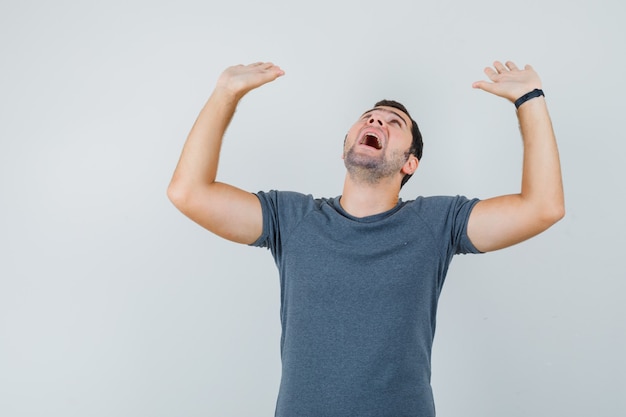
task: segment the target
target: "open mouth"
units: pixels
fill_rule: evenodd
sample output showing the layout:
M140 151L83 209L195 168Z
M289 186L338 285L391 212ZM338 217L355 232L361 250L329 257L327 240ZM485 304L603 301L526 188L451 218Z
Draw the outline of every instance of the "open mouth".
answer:
M361 144L372 147L378 150L382 149L382 144L380 139L375 134L371 133L366 133L368 134L365 134L361 141Z

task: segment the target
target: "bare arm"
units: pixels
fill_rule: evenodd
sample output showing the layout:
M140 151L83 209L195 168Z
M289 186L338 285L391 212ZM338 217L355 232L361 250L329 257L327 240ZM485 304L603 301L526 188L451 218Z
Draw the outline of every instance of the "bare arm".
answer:
M471 213L468 226L468 237L480 251L492 251L513 245L539 234L564 217L564 198L558 150L554 133L544 97L536 97L519 106L518 116L524 147L522 181L520 193L492 198L479 202ZM484 71L492 82L482 81L474 83L475 87L507 99L513 102L518 98L536 88L541 89L541 82L535 71L528 64L522 71L511 62L507 62L506 66L496 61L494 69L488 68Z
M257 63L249 65L239 65L227 68L220 76L213 92L200 113L187 138L180 158L167 191L169 198L178 209L189 218L217 235L236 242L248 244L252 243L262 234L262 215L260 203L255 195L232 186L216 181L220 150L224 134L233 116L238 103L242 97L250 91L276 79L284 74L280 68L270 63Z

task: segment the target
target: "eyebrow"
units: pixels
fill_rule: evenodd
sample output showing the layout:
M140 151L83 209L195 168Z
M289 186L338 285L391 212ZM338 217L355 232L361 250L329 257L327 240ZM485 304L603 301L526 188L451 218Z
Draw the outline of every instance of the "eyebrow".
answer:
M380 107L376 107L371 109L364 112L361 116L361 118L370 113L374 111L384 111L382 112L392 113L401 119L404 124L408 127L408 125L405 119L397 112L396 111Z

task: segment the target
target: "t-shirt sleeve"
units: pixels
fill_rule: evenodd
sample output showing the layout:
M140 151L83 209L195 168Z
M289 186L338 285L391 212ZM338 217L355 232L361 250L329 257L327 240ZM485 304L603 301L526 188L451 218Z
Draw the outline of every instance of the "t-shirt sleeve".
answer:
M479 201L478 199L468 199L462 196L458 196L454 198L454 204L450 214L451 215L452 229L451 227L452 236L451 243L455 254L481 253L473 244L469 238L467 231L468 224L470 215L473 208Z
M255 193L261 204L263 216L263 230L261 236L250 246L264 247L270 250L275 259L281 258L281 248L284 240L288 239L293 229L312 208L316 204L312 196L293 192L272 190L268 192L262 191Z
M421 218L428 224L434 239L442 245L441 250L445 252L445 257L450 258L456 254L481 253L472 243L467 234L467 227L470 215L473 208L480 199L469 199L463 196L439 196L437 197L428 197L417 201L417 207Z

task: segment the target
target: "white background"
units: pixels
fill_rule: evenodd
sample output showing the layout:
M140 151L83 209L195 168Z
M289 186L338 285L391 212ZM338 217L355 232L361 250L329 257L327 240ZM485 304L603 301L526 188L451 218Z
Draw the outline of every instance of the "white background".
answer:
M218 178L249 190L295 190L321 197L340 195L345 171L340 157L343 137L354 119L381 97L403 101L420 125L426 145L419 170L401 192L405 200L419 195L456 194L485 198L519 190L522 149L513 104L470 87L473 81L484 78L482 69L497 59L533 65L542 78L561 151L567 206L567 217L541 236L512 248L481 256L459 256L453 261L441 299L433 359L433 385L439 417L618 416L626 415L626 287L621 259L625 246L624 82L624 4L617 0L500 2L495 0L422 2L412 1L147 1L1 1L0 14L0 416L272 416L279 380L279 291L277 273L269 252L222 241L185 218L168 202L165 191L189 129L222 70L232 64L270 60L284 67L287 75L245 97L226 136Z

